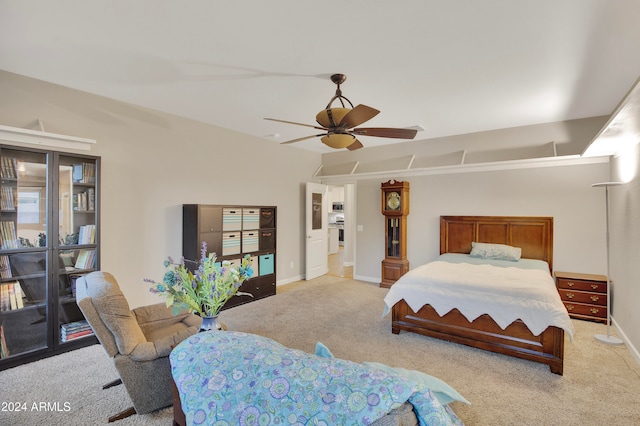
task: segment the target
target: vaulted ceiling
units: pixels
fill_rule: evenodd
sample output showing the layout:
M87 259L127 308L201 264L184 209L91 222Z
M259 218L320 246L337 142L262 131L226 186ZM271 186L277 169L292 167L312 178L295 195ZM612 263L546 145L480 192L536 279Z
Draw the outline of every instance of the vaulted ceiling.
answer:
M640 24L640 3L636 0L514 0L462 1L409 0L395 2L375 0L309 2L296 0L211 1L125 0L95 1L1 0L0 5L0 69L245 133L274 144L319 132L314 129L263 120L268 117L315 125L315 114L325 107L337 88L328 77L336 72L348 75L341 91L354 105L364 104L382 111L365 125L369 127L423 127L413 143L428 143L432 138L610 114L640 75ZM322 152L332 151L314 138L291 146ZM400 140L362 137L365 148Z

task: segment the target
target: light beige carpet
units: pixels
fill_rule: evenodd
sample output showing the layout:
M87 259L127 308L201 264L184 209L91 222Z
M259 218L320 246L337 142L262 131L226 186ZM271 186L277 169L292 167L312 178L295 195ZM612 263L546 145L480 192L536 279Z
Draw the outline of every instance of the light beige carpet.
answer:
M594 340L594 334L605 332L605 325L583 321L574 321L577 332L573 343L566 342L564 376L553 375L546 366L405 332L395 335L390 331L390 316L382 318L383 298L387 291L373 284L335 277L325 276L317 279L278 287L278 295L223 311L220 318L230 329L260 334L274 339L287 346L313 352L317 341L321 341L338 357L358 362L375 361L425 372L445 380L471 402L470 406L456 402L451 405L466 425L640 425L640 368L626 348L607 346ZM0 413L0 424L19 424L68 425L103 424L107 416L127 407L130 403L122 386L103 391L100 385L115 377L115 370L101 347L95 346L0 372L3 401L71 401L69 412L37 413ZM117 425L170 425L172 416L171 408L153 414L121 420Z

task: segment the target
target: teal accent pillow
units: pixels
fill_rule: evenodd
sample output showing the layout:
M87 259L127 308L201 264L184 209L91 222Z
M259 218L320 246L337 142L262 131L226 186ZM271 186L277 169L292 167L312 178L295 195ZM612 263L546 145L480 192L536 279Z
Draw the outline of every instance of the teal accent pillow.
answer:
M459 394L458 392L445 382L437 378L416 370L409 370L402 368L396 368L375 362L363 362L362 365L382 370L390 374L399 375L415 382L423 385L432 391L434 395L442 405L446 405L454 401L459 401L470 405L471 403ZM316 342L315 355L326 358L335 358L330 350L321 342Z
M488 243L472 242L472 248L470 254L471 257L487 259L518 261L521 257L522 248L501 244L492 244Z
M334 357L330 350L322 343L317 341L315 351L315 355L325 358L334 358Z

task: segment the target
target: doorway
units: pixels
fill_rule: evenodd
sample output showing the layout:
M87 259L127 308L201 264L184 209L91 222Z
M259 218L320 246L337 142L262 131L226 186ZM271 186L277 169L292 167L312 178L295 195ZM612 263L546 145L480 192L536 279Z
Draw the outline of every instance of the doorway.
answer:
M329 235L328 265L329 269L329 275L347 278L353 278L353 272L354 266L353 261L354 257L353 252L354 242L352 231L355 221L355 205L354 184L346 184L342 185L329 185L328 192L329 209L328 213Z

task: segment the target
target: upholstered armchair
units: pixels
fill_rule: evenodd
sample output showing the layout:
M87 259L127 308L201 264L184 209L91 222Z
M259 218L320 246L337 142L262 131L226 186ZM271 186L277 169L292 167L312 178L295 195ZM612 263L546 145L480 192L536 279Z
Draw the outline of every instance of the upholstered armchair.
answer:
M133 403L133 407L109 418L110 422L134 414L144 414L172 405L172 375L168 356L174 346L200 329L201 317L185 312L176 316L162 303L140 307L131 310L115 278L109 272L96 271L76 280L76 299L81 310L106 352L113 360L119 375Z

